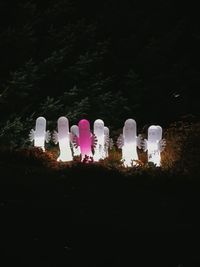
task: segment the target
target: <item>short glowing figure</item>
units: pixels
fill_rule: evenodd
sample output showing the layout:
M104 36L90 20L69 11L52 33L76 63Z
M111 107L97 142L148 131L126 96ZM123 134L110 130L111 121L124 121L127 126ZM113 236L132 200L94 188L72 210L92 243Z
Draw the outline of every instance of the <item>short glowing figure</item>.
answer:
M94 161L98 161L105 158L105 152L104 148L105 144L104 131L104 124L103 120L99 119L96 119L94 123L94 135L95 135L97 139L97 143L95 148L94 151Z
M145 139L144 142L143 147L144 151L147 151L148 149L148 162L151 162L154 163L158 168L161 164L161 153L164 149L166 145L166 141L163 139L162 138L162 128L159 126L153 125L148 128L148 140Z
M90 128L90 124L88 120L83 119L78 123L79 131L79 137L77 136L73 139L75 146L80 146L81 156L81 160L86 162L91 161L92 158L93 160L93 155L92 151L95 146L96 142L95 137L91 132ZM84 160L87 159L89 160Z
M29 138L31 142L34 141L34 146L37 147L41 148L44 152L45 150L45 142L49 143L51 136L49 131L46 131L46 119L43 117L38 117L36 120L35 130L33 129L31 129L29 136Z
M70 129L71 135L72 137L72 141L75 137L79 137L79 127L76 125L72 125ZM78 147L73 143L72 142L73 152L73 156L80 156L81 152L80 153L80 148L78 145Z
M136 165L137 165L138 156L137 147L140 148L141 148L141 135L137 136L137 134L136 121L132 119L127 119L125 122L123 129L123 134L120 135L117 142L118 146L118 147L122 149L122 161L124 162L124 166L126 167L130 167Z
M109 155L109 149L112 149L113 145L113 141L112 138L110 138L109 128L108 127L104 127L104 156L106 159Z
M54 143L57 144L57 143L59 144L60 154L58 158L57 157L57 161L60 161L65 162L73 160L72 153L70 145L71 140L69 130L69 123L67 118L65 117L60 117L57 122L57 126L58 132L56 131L54 131L53 138Z

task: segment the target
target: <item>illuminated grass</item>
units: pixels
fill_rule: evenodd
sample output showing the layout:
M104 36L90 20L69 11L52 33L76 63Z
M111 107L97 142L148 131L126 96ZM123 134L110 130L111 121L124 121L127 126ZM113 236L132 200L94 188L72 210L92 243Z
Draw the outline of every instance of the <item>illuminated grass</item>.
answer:
M4 161L11 162L15 164L29 164L35 166L47 168L54 170L60 170L71 167L73 168L78 166L81 168L96 168L94 167L103 168L109 170L115 170L127 174L144 171L154 172L163 171L188 173L193 172L198 172L199 170L200 133L200 124L186 124L182 122L176 122L163 132L167 144L165 150L161 155L162 167L157 168L152 164L148 164L147 159L147 153L145 153L141 150L138 150L139 158L137 162L137 166L125 168L121 159L121 151L114 146L112 150L109 153L109 157L104 160L100 160L99 162L94 162L86 164L82 163L79 157L75 157L73 161L64 163L56 161L59 154L58 147L50 144L44 153L41 149L35 148L29 148L14 150L2 150L0 154L0 159Z

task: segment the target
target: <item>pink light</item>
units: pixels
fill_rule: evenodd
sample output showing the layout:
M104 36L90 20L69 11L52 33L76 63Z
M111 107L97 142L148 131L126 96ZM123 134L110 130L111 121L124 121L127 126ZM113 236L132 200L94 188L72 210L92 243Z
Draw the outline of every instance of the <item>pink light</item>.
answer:
M78 123L79 131L79 144L81 152L81 157L83 161L85 157L85 156L92 157L92 135L90 129L90 124L88 120L83 119Z

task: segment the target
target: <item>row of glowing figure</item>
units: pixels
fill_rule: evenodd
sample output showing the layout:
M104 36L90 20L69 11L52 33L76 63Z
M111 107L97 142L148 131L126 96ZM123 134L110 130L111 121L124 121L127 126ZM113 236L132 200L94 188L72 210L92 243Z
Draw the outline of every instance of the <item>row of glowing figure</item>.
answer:
M60 154L57 160L63 162L72 161L74 156L81 156L81 161L93 161L97 162L108 157L109 149L113 147L113 142L109 135L109 128L104 126L104 122L99 119L95 120L92 134L89 121L84 119L79 121L78 125L72 125L69 131L69 120L65 117L60 117L57 122L57 130L52 135L53 142L59 145ZM148 162L153 162L156 166L160 166L161 158L161 152L164 150L166 143L164 139L162 139L162 127L153 125L148 128L148 139L142 139L140 134L137 137L137 128L135 120L131 119L127 119L124 124L123 132L119 137L117 141L117 145L122 151L122 160L125 167L129 167L137 165L138 157L138 153L137 148L148 151ZM34 141L34 146L42 148L45 152L45 142L49 142L51 138L50 132L46 130L46 119L43 117L39 117L36 121L35 130L32 129L29 136L31 141Z

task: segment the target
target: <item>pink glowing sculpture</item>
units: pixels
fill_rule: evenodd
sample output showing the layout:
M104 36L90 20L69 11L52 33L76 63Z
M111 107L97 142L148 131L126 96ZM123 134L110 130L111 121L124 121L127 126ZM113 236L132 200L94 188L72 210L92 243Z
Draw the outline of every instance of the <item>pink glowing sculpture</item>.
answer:
M35 130L33 129L32 128L29 135L29 139L31 142L34 141L34 146L37 147L41 148L44 152L45 150L45 142L49 142L51 137L49 131L46 131L46 119L43 117L38 117L36 120Z
M74 139L74 142L75 146L80 146L81 156L81 160L84 161L85 161L86 157L87 159L91 159L93 158L93 154L92 151L96 144L96 140L95 136L91 133L90 128L90 124L88 120L83 119L78 123L79 131L79 138L77 135Z
M70 129L72 140L73 140L77 137L79 137L79 127L76 125L72 125ZM80 153L80 148L79 146L77 147L72 141L73 156L80 156L81 152Z
M71 137L70 139L69 127L69 123L67 118L65 117L60 117L57 122L57 126L58 132L56 131L54 131L53 138L54 143L57 144L57 143L59 144L60 154L58 158L57 157L57 161L60 161L65 162L70 161L73 159L70 145Z
M161 164L161 153L164 149L166 145L166 141L163 139L162 138L162 128L159 126L153 125L148 128L148 140L145 139L143 143L143 147L144 151L147 151L148 149L148 162L151 162L154 163L158 168Z
M123 129L123 134L120 135L117 141L118 148L121 148L122 150L122 161L124 162L124 166L126 167L130 167L136 165L137 165L138 155L137 151L137 147L140 148L141 148L141 135L137 136L137 129L135 120L131 119L127 119L125 122Z

